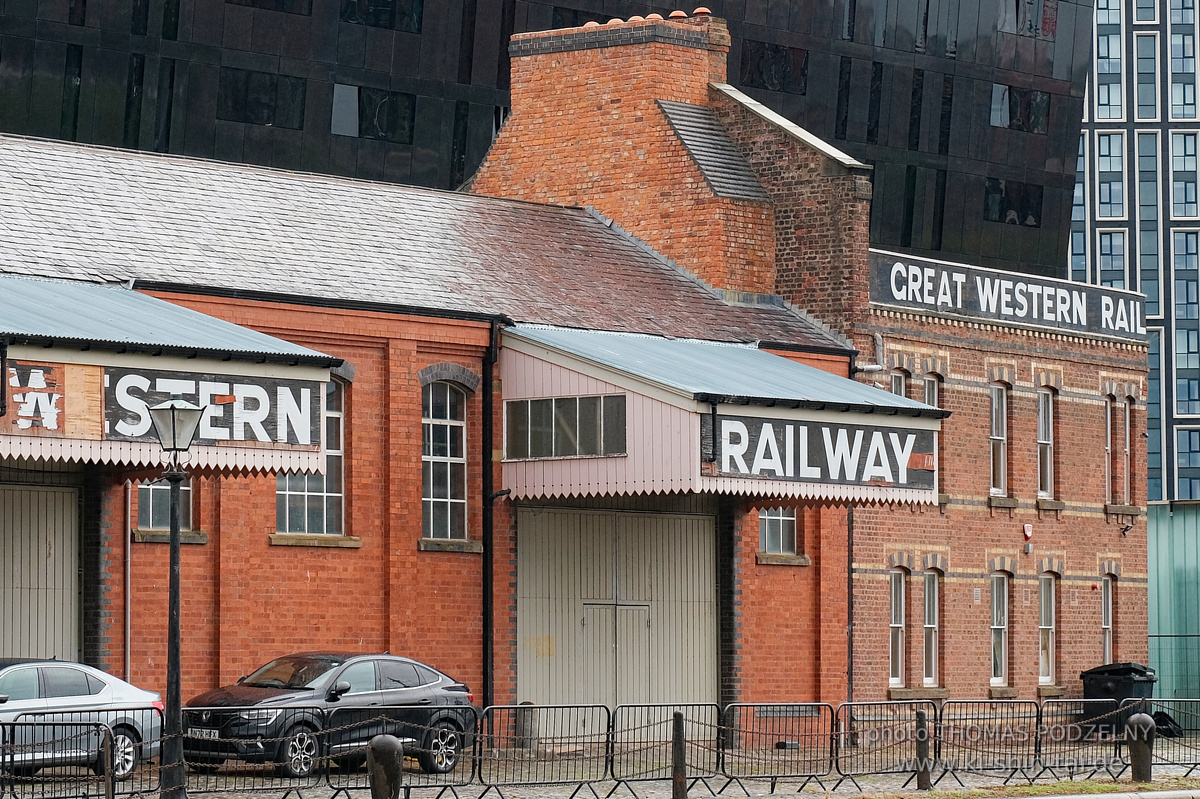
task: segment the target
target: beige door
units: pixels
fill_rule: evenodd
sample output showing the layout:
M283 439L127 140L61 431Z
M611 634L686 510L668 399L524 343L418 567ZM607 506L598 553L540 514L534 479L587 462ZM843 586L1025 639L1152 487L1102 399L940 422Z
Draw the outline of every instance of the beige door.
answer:
M78 499L75 489L29 486L0 486L0 657L55 657L66 660L78 660L80 631L79 583L79 536Z
M717 701L717 653L715 523L711 516L673 515L522 507L518 515L518 700L546 704L603 704Z

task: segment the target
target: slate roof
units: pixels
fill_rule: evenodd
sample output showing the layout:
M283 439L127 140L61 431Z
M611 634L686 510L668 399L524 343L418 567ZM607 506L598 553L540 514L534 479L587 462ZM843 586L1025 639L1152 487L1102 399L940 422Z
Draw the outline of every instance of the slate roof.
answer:
M342 360L117 285L0 275L0 336L16 343L44 344L49 343L77 344L94 348L215 357L291 364L300 363L327 366L339 364Z
M138 152L0 135L0 273L97 280L130 280L239 293L267 292L348 303L383 304L466 313L505 314L516 321L738 341L760 340L845 351L845 341L787 306L736 306L587 210Z
M513 336L579 357L621 373L634 376L701 401L741 402L758 405L782 405L829 410L945 418L949 412L749 346L689 339L668 339L663 337L527 325L519 325L505 330L504 337Z
M757 201L769 201L769 196L763 188L749 164L731 141L713 112L707 107L669 101L657 100L670 124L715 193L720 197Z

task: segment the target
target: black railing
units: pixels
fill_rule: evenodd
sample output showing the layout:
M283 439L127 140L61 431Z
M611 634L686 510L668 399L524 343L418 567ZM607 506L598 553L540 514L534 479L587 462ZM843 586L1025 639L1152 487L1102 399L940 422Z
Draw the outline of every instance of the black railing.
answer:
M936 773L938 779L974 772L1008 780L1091 776L1103 770L1116 778L1129 764L1122 747L1125 718L1138 711L1154 714L1159 725L1155 762L1192 771L1200 767L1200 700L1050 700L1040 703L1017 701L947 701L939 708L929 701L828 704L699 704L546 706L443 707L375 706L364 708L187 708L184 720L184 751L189 790L197 793L273 791L284 794L301 789L329 788L334 794L369 788L365 747L373 736L386 733L401 738L407 760L402 787L450 790L471 784L498 790L508 786L563 784L583 788L608 779L618 785L672 778L673 714L682 713L687 777L693 781L724 778L724 787L749 780L816 780L835 774L839 785L867 775ZM157 792L160 784L158 757L163 738L161 711L147 708L101 717L94 713L28 716L0 725L0 799L86 799Z

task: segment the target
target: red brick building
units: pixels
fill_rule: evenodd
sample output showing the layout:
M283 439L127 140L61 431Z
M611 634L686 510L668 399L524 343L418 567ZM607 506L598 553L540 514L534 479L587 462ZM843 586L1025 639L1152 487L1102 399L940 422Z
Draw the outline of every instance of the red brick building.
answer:
M1053 281L1026 281L1021 318L1009 275L950 265L910 264L867 249L870 170L724 85L724 24L709 17L620 23L514 37L513 112L467 195L0 137L1 212L0 275L114 282L329 357L319 435L325 475L287 474L287 465L199 467L191 484L191 529L184 555L184 695L233 680L274 655L314 648L408 653L468 682L482 702L804 701L893 696L1079 693L1074 671L1100 661L1102 597L1113 597L1112 658L1145 660L1145 543L1138 517L1144 473L1144 343L1129 315L1141 306L1125 293L1079 287L1083 322ZM154 486L124 487L156 475L146 461L50 455L0 416L0 483L20 485L21 500L52 484L81 499L83 603L58 610L79 620L74 656L154 687L163 683L166 558ZM78 341L0 324L20 381L31 361L65 363ZM253 402L217 411L208 445L218 454L256 432ZM1037 589L1053 584L1052 673L1039 691ZM935 675L924 685L924 575L938 585ZM1044 395L1055 420L1041 444L1033 420ZM991 588L1003 579L1003 623L992 630ZM993 389L1004 403L995 440L988 422ZM986 668L996 635L1003 672L995 683ZM1054 467L1047 491L1039 491L1038 452ZM989 312L970 290L986 282L997 309ZM994 447L1002 483L989 485ZM194 389L217 393L211 374ZM952 299L941 302L941 269Z

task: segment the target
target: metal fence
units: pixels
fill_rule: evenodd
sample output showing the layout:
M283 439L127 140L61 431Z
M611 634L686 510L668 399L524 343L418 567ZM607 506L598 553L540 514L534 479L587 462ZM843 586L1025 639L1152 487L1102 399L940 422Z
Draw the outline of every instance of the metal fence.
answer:
M373 736L385 733L401 738L407 759L403 787L451 791L472 784L500 792L504 787L557 784L576 785L576 793L606 779L620 785L671 778L674 713L683 714L687 774L693 782L724 778L722 789L751 780L815 780L836 775L835 788L864 775L937 773L937 779L976 771L1008 780L1091 776L1102 770L1117 777L1129 763L1123 748L1123 725L1128 716L1140 710L1155 715L1160 734L1154 748L1156 763L1200 770L1200 700L1073 700L1044 701L947 701L939 708L929 701L788 704L671 704L604 706L493 706L478 714L473 707L374 706L365 708L189 708L184 711L184 753L190 792L296 792L326 787L336 794L369 788L365 747ZM161 711L149 708L100 717L93 713L22 716L17 722L0 724L0 799L80 799L152 793L160 790Z

